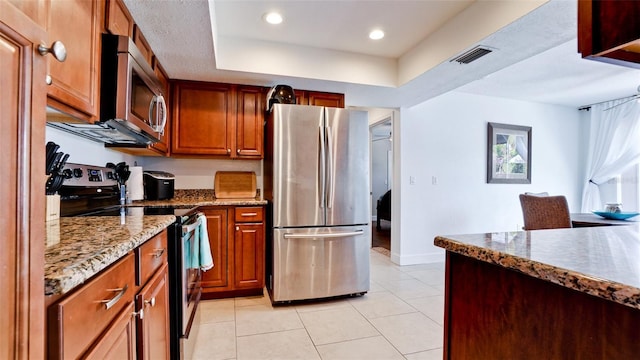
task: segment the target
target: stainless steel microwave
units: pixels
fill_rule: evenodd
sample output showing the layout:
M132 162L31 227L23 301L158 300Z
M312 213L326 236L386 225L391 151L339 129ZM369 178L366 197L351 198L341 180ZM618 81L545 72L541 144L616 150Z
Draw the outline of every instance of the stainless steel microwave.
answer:
M101 99L100 109L101 114L100 119L104 121L115 119L121 121L125 124L137 127L143 132L157 139L159 134L163 133L166 122L166 104L164 99L163 88L151 67L130 38L123 36L104 34L102 40Z
M163 89L152 68L146 61L131 39L125 36L102 34L102 45L100 101L100 120L92 124L74 121L68 122L48 121L47 125L65 131L96 141L101 142L110 147L144 147L158 141L166 126L167 112Z

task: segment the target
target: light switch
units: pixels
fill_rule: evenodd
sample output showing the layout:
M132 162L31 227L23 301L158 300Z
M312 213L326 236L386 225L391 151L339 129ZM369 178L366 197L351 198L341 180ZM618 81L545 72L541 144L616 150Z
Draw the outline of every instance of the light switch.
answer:
M409 181L410 185L414 185L416 181L415 177L414 176L410 176L409 179Z
M438 180L436 176L432 176L432 185L436 185L438 184Z

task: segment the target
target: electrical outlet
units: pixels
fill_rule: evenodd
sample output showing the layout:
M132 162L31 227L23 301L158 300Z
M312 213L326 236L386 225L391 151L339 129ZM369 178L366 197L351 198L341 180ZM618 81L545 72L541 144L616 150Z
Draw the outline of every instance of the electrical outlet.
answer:
M436 176L432 176L432 185L436 185L438 184L438 180Z
M409 179L409 181L410 185L414 185L416 182L416 180L414 176L410 176Z

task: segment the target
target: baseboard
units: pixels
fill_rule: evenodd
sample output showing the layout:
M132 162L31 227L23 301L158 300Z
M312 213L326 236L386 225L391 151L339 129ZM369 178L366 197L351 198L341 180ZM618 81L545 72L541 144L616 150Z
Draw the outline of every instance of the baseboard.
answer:
M438 252L410 255L399 256L398 254L392 251L390 259L394 263L400 265L412 265L432 263L443 262L445 261L445 251Z

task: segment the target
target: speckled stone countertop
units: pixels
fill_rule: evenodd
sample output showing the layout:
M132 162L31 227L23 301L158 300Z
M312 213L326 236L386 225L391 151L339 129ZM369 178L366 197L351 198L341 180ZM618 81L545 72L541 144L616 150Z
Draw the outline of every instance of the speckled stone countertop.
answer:
M640 223L627 226L611 226L565 229L438 236L434 239L434 244L449 251L520 272L530 276L619 303L634 308L640 309Z
M122 225L120 216L84 217L65 217L46 223L47 231L45 254L45 295L60 295L68 292L119 259L123 256L155 235L175 221L175 215L153 215L133 214L125 217Z
M132 205L159 206L244 206L259 206L266 205L268 201L261 199L215 199L214 189L195 189L191 190L187 189L180 189L174 191L174 198L169 200L162 200L152 201L146 200L138 201L134 201Z

